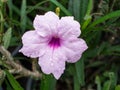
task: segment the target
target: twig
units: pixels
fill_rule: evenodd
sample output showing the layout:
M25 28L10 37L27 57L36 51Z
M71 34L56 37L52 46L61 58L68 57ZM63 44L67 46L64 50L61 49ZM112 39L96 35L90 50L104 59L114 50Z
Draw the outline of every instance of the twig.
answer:
M37 78L41 78L42 75L36 70L37 71L31 71L25 68L21 65L15 62L9 51L7 51L4 47L0 45L0 52L5 56L7 60L6 59L5 63L13 68L12 70L8 70L12 73L14 73L19 74L23 76L31 76Z
M34 72L37 71L36 65L37 67L37 59L32 59L32 69Z
M102 7L103 0L100 0L99 5L98 3L98 8L101 9Z

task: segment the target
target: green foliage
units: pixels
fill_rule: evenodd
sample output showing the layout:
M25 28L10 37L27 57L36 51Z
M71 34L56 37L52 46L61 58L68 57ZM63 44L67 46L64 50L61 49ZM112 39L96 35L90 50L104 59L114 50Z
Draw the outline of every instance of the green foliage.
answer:
M120 85L117 85L115 89L116 90L120 90Z
M3 46L7 49L9 47L11 38L12 36L12 28L9 28L4 35L3 40Z
M86 16L85 14L84 20L85 20L82 26L82 30L84 30L91 21L92 17L90 14L91 14L93 6L93 0L89 0L88 7L87 6Z
M75 73L74 78L74 90L80 90L80 85L77 75Z
M49 0L57 6L57 7L61 7L60 8L66 15L70 16L71 14L66 8L57 1L55 0Z
M82 23L87 10L88 2L88 0L69 0L69 10L72 12L70 13L74 13L72 14L74 15L76 20L80 21Z
M26 19L27 21L26 13L26 9L27 1L26 0L22 0L21 9L20 15L21 17L21 21L20 25L22 30L22 32L24 32L26 28L26 21L27 23Z
M20 85L15 79L13 75L11 74L6 70L5 69L6 76L7 74L7 80L8 78L9 82L13 88L15 90L24 90Z
M109 80L105 81L104 84L103 89L101 90L113 90L115 88L116 84L116 78L114 73L112 72L105 72L104 75L105 77L109 77Z
M95 82L97 85L97 90L101 90L101 83L100 78L101 77L97 76L96 75Z
M75 64L76 74L75 72L75 77L77 77L77 81L78 80L80 85L82 86L85 85L85 81L84 68L84 58L82 58Z
M88 51L84 52L80 60L74 64L68 64L67 63L65 72L59 80L55 80L55 78L51 75L43 75L42 79L34 79L34 81L31 81L33 83L28 87L32 86L30 90L56 90L60 88L67 90L91 90L89 89L98 90L120 90L120 85L119 70L120 62L119 58L120 54L120 9L120 0L6 0L0 0L0 44L1 44L13 54L14 53L15 53L14 58L17 59L21 59L17 62L21 62L23 59L25 63L26 64L22 66L28 66L27 68L31 69L31 63L30 65L26 65L27 60L30 64L31 62L32 61L25 57L20 55L18 52L20 48L21 44L21 36L28 30L34 30L33 26L32 25L33 20L37 13L38 14L43 14L49 10L54 11L57 6L61 9L60 16L74 16L75 19L79 22L80 22L81 28L81 37L85 40L86 40L88 47ZM23 89L20 85L19 82L23 83L25 81L16 81L14 76L7 71L5 71L6 73L5 83L2 83L6 85L6 90L23 90ZM0 70L3 70L8 66L4 67L5 64L3 60L6 59L4 56L0 55ZM3 86L3 90L4 90L4 85L1 84L1 89ZM24 83L30 83L30 81L27 81ZM24 85L24 90L26 90L26 86ZM6 69L10 69L13 67L9 67ZM15 76L17 76L16 73Z
M90 29L90 27L94 27L94 26L107 20L114 17L120 17L120 10L116 11L115 11L108 14L98 19L92 23L89 27Z
M41 81L40 90L55 90L56 81L54 77L51 75L43 75L43 77Z

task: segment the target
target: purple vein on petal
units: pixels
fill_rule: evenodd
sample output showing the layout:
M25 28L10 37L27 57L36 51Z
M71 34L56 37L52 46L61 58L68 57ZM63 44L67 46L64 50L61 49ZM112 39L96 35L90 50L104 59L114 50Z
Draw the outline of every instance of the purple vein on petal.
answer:
M57 48L61 46L61 41L59 37L57 37L53 36L50 40L48 44L49 46L53 48Z

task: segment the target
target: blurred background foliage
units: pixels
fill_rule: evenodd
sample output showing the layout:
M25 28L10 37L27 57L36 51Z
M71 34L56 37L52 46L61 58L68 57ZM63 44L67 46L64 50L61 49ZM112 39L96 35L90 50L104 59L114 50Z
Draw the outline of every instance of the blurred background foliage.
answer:
M82 35L79 37L81 37L86 40L87 43L89 48L88 49L83 55L81 59L77 63L73 64L68 64L67 63L65 72L62 76L57 82L52 75L45 75L41 78L23 77L16 78L16 75L11 75L8 71L4 70L7 66L2 65L4 64L0 62L0 70L2 70L5 72L5 76L0 74L0 84L1 82L0 90L120 90L120 34L120 0L0 0L0 42L4 47L10 51L15 60L19 62L25 67L31 70L31 60L18 52L21 47L21 35L28 30L32 30L34 29L32 24L33 20L37 13L38 14L43 14L48 11L55 11L55 7L60 7L61 10L60 17L65 16L74 16L76 20L80 22L81 26ZM2 60L2 56L1 54L1 58L0 60ZM41 73L39 66L38 67L38 68Z

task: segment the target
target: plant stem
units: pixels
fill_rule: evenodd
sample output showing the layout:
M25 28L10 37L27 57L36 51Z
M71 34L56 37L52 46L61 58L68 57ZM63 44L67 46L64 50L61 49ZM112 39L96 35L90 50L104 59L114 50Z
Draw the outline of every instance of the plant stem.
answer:
M4 21L3 12L4 6L4 2L1 2L0 15L0 23L1 21L0 30L0 45L2 43L2 39L4 28Z

